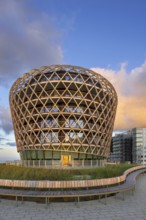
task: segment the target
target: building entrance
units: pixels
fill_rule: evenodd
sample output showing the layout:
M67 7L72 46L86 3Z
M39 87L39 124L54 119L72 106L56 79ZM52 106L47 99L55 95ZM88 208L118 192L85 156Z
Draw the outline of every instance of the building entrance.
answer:
M69 163L69 156L67 155L63 155L63 165L68 165Z

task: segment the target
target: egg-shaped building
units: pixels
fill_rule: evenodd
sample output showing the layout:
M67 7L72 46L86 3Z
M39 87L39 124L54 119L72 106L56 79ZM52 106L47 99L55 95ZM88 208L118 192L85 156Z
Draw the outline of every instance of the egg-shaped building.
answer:
M113 127L117 105L117 96L115 90L109 81L99 74L87 69L76 66L64 65L54 65L50 66L45 66L33 70L23 75L15 81L10 91L10 105L16 141L17 146L17 150L20 154L21 159L23 163L31 165L36 165L65 166L90 166L99 165L101 161L107 158L110 148Z

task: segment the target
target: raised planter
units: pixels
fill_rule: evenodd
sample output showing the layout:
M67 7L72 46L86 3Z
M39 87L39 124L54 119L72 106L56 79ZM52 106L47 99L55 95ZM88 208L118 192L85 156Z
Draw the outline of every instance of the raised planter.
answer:
M109 186L122 183L123 182L126 180L127 175L134 171L146 168L145 164L140 166L137 166L129 169L124 172L124 174L118 177L108 178L103 179L85 180L80 180L62 181L40 181L22 180L12 180L0 179L0 187L4 187L21 188L26 188L45 189L69 189L84 188L88 188L104 186Z

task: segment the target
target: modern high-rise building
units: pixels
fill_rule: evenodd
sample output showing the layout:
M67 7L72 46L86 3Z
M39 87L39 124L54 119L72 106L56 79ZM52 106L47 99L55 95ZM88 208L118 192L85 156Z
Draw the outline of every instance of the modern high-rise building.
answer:
M130 131L125 132L120 134L116 134L112 139L112 144L111 149L112 147L112 152L110 154L110 160L114 162L120 162L118 163L128 162L132 163L132 135Z
M133 162L135 163L142 164L146 164L146 128L133 128L132 131L133 147Z
M20 154L22 162L32 164L38 164L46 163L51 165L55 164L59 166L66 165L72 166L89 165L97 165L108 156L110 148L111 139L117 105L117 95L112 85L102 76L90 70L76 66L62 65L52 65L35 69L23 75L14 83L10 91L10 105L16 141L17 146L17 150Z
M116 162L126 162L128 161L133 163L142 164L146 164L146 128L133 128L123 133L117 134L112 138L112 143L110 156L110 160Z

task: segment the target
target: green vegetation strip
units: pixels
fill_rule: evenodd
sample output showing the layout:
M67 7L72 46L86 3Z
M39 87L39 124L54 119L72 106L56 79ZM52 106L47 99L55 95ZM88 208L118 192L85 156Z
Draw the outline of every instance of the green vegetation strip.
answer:
M87 169L76 169L67 170L69 169L64 170L58 169L51 169L35 168L31 168L18 166L10 165L0 164L0 179L4 179L21 180L71 180L76 179L76 176L80 176L84 177L80 179L86 179L87 175L89 177L90 175L91 179L98 179L114 177L122 175L124 171L132 167L137 166L135 165L124 164L116 165L108 165L104 167L93 168Z

